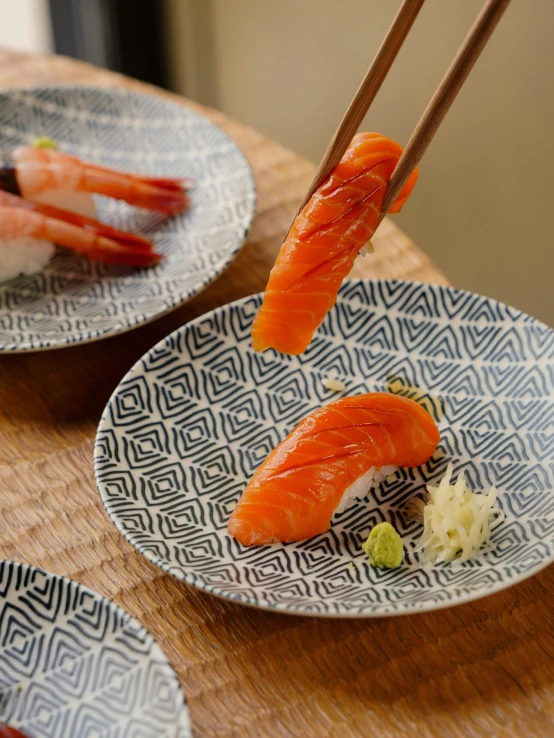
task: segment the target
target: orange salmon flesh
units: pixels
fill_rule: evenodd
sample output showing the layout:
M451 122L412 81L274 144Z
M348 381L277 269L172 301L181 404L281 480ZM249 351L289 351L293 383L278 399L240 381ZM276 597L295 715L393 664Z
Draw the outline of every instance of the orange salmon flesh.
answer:
M317 190L296 218L272 268L264 296L263 304L254 321L252 329L252 346L257 352L272 348L282 353L297 355L303 353L329 310L334 306L340 285L349 272L360 249L371 240L378 223L381 207L390 178L402 153L402 147L384 136L374 133L359 133L354 138L343 158L331 175ZM389 212L398 212L409 196L417 180L417 168L410 177Z
M439 431L431 415L421 406L412 400L388 393L369 393L362 395L343 398L317 410L302 421L273 451L258 469L245 489L230 519L228 526L229 533L244 545L261 545L304 540L325 532L330 528L332 517L346 489L370 468L389 465L415 467L427 462L439 443Z

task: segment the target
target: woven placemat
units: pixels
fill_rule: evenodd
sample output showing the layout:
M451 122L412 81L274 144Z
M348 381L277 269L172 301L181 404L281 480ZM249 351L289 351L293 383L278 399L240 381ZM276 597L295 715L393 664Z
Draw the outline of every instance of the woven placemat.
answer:
M194 728L198 736L427 736L554 736L554 680L553 599L554 568L509 590L477 602L440 612L369 621L327 621L277 615L245 608L212 598L172 579L144 560L119 534L106 515L95 486L92 467L93 438L103 407L122 376L152 345L186 321L224 303L263 289L277 250L315 169L313 165L249 128L195 105L236 139L253 167L258 191L257 215L246 247L224 275L189 304L158 321L120 337L59 351L0 357L0 557L26 562L75 579L114 600L142 623L158 640L178 673L190 704ZM0 52L0 87L70 82L127 88L167 95L147 86L69 59ZM389 219L374 240L376 254L356 265L356 276L393 277L443 283L447 281L420 250Z

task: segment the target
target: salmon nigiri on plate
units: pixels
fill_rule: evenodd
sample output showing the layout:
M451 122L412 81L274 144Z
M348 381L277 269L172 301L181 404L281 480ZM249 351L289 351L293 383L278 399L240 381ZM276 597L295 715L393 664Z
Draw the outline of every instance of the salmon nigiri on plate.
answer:
M517 583L552 562L554 554L554 470L552 454L554 331L529 317L489 298L447 287L390 280L347 280L304 351L296 355L269 348L259 353L252 345L252 326L263 302L260 294L217 309L180 328L148 352L124 378L110 400L100 422L95 447L95 473L102 500L115 525L143 555L172 575L208 593L247 605L281 612L328 617L371 617L432 610L471 601ZM451 473L477 493L495 487L498 518L489 546L469 560L427 565L418 549L424 528L413 512L426 493ZM392 569L374 565L362 546L379 523L389 523L402 538L401 557Z
M153 96L115 90L68 86L5 91L0 94L0 352L36 351L87 342L119 334L158 318L193 297L223 272L241 248L255 210L255 190L251 169L236 143L204 116L182 105Z

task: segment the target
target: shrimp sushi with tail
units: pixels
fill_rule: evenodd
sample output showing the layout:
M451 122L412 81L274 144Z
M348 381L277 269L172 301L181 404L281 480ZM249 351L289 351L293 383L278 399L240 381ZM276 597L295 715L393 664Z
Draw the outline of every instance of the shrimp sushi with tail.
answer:
M389 181L402 153L402 147L384 136L374 133L359 133L353 139L347 151L331 175L317 190L297 216L280 250L265 290L263 304L254 320L252 330L252 346L257 352L272 348L282 353L296 355L304 352L325 316L334 305L339 287L351 269L358 253L371 239L378 225L381 208ZM418 175L415 169L388 212L399 212L415 185Z
M0 169L0 188L29 200L58 206L66 200L90 201L93 193L125 201L131 205L168 214L175 214L185 210L189 202L185 189L185 181L177 178L157 177L120 172L110 168L82 161L77 157L49 148L38 148L34 146L20 146L13 151L11 164ZM90 216L92 212L83 212Z
M243 545L264 545L305 540L327 531L335 514L367 494L369 489L398 467L417 467L428 461L439 443L439 432L431 415L415 401L388 393L370 393L343 398L317 410L306 418L278 445L254 474L241 496L228 522L229 533Z
M54 253L54 243L95 260L107 263L138 267L154 266L162 257L154 251L152 242L142 236L125 232L87 217L44 204L31 202L4 191L0 191L0 281L7 280L22 274L32 274L43 269Z

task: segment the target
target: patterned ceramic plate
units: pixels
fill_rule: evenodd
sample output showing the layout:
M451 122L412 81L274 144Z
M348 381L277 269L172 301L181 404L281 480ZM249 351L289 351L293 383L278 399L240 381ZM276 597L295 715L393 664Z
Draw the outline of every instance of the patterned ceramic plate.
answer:
M125 377L108 404L100 423L95 452L96 476L103 502L118 528L140 552L167 571L200 589L244 604L307 615L340 616L380 616L441 608L490 594L533 574L552 561L554 542L554 332L528 316L495 301L456 289L398 281L351 281L344 284L337 303L303 356L289 357L270 351L257 355L250 347L249 327L262 298L254 296L216 310L183 327L153 348ZM268 453L308 413L339 396L324 388L321 380L334 374L346 384L345 394L390 390L421 399L438 419L442 437L437 453L423 469L403 470L337 519L328 533L300 543L257 548L241 546L226 533L227 520L246 482ZM412 549L422 529L405 512L406 501L442 477L450 460L458 473L464 469L474 490L497 484L506 519L494 535L496 550L466 564L422 570ZM373 524L385 520L394 523L407 545L404 564L396 570L372 569L360 547Z
M187 738L191 735L188 711L176 676L163 653L148 633L126 613L101 596L72 581L26 565L0 561L0 724L7 723L22 730L31 738L80 738L87 736L118 738Z
M64 151L122 170L170 176L186 176L194 179L191 208L184 214L171 218L132 208L124 203L98 198L98 219L150 236L165 259L155 268L142 271L99 265L61 249L43 273L0 284L0 351L23 351L45 349L92 341L129 330L160 316L187 301L220 275L241 247L255 209L255 191L251 171L242 153L227 135L201 115L178 104L134 93L79 87L50 87L37 89L11 91L0 94L0 151L10 151L14 146L40 135L55 138Z

